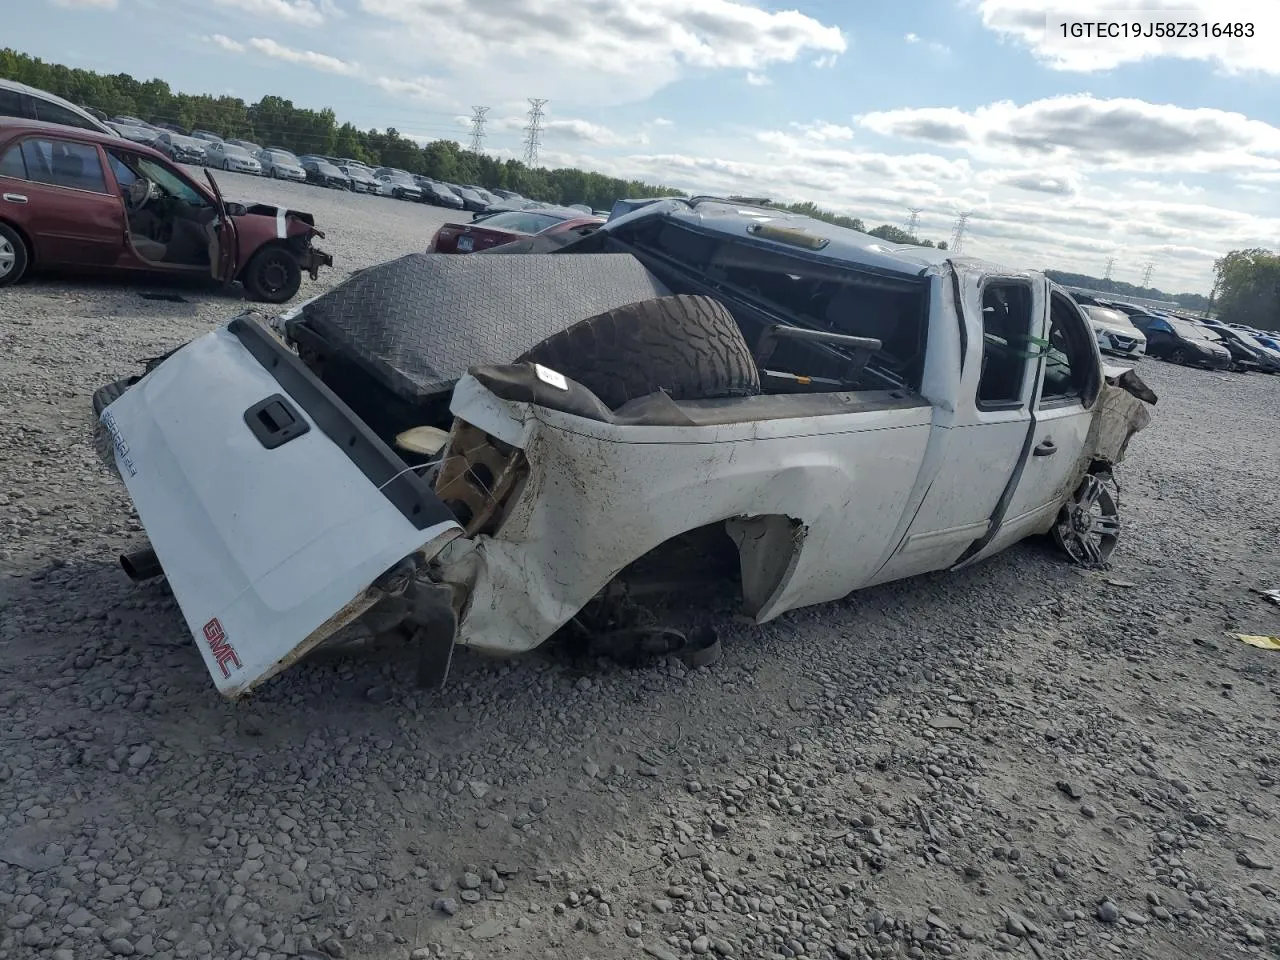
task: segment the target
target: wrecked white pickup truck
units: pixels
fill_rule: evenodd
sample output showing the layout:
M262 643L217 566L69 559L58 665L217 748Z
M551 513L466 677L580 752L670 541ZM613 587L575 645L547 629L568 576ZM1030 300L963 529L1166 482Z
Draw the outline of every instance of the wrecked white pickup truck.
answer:
M1040 274L1008 270L934 249L900 246L799 216L704 197L649 203L550 253L529 245L508 255L412 255L365 270L268 325L247 313L98 393L94 404L152 547L121 559L134 579L166 575L220 693L239 698L354 621L416 638L420 680L442 683L456 643L503 656L535 648L596 600L648 567L679 581L665 551L692 552L691 579L729 557L745 614L760 622L882 582L977 562L1030 535L1051 533L1075 561L1104 563L1120 532L1112 470L1156 399L1131 371L1104 369L1089 323L1071 297Z

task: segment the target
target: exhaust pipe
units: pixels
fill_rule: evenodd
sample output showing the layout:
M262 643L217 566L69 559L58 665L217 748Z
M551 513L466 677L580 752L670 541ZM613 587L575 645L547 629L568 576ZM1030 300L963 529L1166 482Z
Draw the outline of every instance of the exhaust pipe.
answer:
M143 582L163 575L163 571L156 554L152 548L145 548L121 555L119 559L122 567L133 582Z

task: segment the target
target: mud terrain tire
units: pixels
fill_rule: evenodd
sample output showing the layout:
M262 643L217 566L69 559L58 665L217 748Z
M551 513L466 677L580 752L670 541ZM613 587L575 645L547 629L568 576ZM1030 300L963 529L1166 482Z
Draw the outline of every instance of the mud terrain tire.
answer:
M759 375L750 349L728 310L715 299L701 296L679 295L636 302L581 321L540 343L515 361L540 363L589 388L608 408L615 410L629 401L664 389L674 400L686 400L754 396L760 393Z
M102 423L100 419L103 410L131 387L140 378L131 376L109 384L95 391L92 397L92 407L95 419L92 439L95 452L101 462L119 479L119 471L115 456L114 440L110 432Z

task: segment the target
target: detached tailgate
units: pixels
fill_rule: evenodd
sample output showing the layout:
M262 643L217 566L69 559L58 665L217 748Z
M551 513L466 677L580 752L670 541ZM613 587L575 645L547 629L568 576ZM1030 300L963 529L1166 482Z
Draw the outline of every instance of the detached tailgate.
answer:
M368 607L367 587L401 559L425 547L432 553L462 531L449 511L426 485L287 349L248 314L180 349L102 411L102 421L114 438L119 469L166 576L220 693L237 698L296 659Z

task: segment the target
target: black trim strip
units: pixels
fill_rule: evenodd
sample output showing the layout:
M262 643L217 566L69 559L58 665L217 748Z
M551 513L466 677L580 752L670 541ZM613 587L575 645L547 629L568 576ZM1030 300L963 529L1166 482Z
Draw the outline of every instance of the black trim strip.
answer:
M955 299L955 307L959 322L960 349L961 378L967 358L968 344L968 334L966 316L964 310L962 287L958 271L955 266L951 264L951 275L953 283L953 292Z
M1038 424L1033 411L1016 466L989 519L990 525L986 534L974 541L952 565L954 567L967 561L987 547L1001 530L1009 505L1018 486L1031 452L1032 446Z
M352 462L418 530L457 519L420 476L408 470L407 465L335 394L312 373L301 360L272 335L251 313L245 313L229 322L228 329L275 379L283 390L348 457Z

